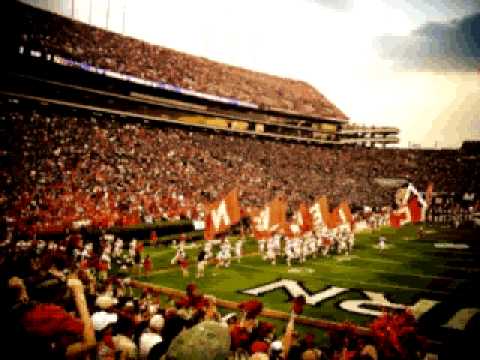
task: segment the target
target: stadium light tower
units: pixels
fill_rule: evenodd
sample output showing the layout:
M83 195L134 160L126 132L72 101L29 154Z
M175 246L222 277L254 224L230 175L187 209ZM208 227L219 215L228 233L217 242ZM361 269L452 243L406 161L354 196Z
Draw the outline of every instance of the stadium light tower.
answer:
M123 17L122 22L123 20L122 25L123 25L122 30L122 34L125 35L126 16L126 10L127 4L127 0L124 0L123 5Z
M90 5L89 8L89 24L92 25L92 0L90 0L89 5Z
M106 19L106 30L108 31L109 20L110 12L110 0L108 0L107 4Z

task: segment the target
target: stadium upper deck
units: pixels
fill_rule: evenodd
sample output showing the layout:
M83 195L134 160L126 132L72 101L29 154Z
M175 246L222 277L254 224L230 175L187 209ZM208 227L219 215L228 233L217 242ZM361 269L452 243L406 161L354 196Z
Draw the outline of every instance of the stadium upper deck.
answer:
M284 110L321 116L343 120L348 119L346 115L314 88L305 82L282 78L227 65L162 47L84 24L61 16L33 8L17 2L14 9L19 31L17 41L26 47L46 50L76 61L86 61L91 65L146 79L153 80L212 95L235 99L267 108Z
M311 139L325 143L371 144L380 143L398 143L398 129L377 129L375 137L370 130L361 129L353 134L337 131L348 121L348 117L314 88L303 82L277 77L227 65L146 43L142 41L103 30L16 2L12 10L17 20L15 34L13 51L35 56L45 57L63 65L72 65L85 70L95 71L116 78L120 76L137 83L142 81L161 89L175 91L183 95L193 95L201 99L213 100L230 106L230 110L222 112L231 115L234 111L255 121L239 127L246 127L252 132ZM214 120L220 127L235 128L240 124ZM284 124L298 127L298 129L280 127ZM272 128L269 123L280 124Z

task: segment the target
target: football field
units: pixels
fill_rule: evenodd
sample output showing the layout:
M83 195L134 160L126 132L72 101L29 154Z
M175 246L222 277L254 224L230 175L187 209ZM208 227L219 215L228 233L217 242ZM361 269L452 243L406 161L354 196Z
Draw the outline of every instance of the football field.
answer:
M426 227L422 239L417 236L418 227L411 225L398 229L384 228L371 233L357 234L354 251L349 256L332 254L326 257L309 258L304 264L296 264L289 268L283 258L275 265L266 262L258 255L256 241L251 239L244 246L245 255L239 263L234 259L229 268L218 269L213 265L208 265L205 277L196 282L195 275L196 256L203 243L193 244L187 251L190 263L190 277L183 278L177 266L169 265L175 251L172 247L147 248L146 252L152 256L154 263L154 272L148 276L141 276L139 280L162 286L184 290L187 284L195 281L203 293L213 295L221 299L241 301L257 295L267 308L288 312L291 308L290 298L303 293L308 300L303 315L314 318L338 322L349 321L366 327L382 309L412 307L424 334L442 342L450 336L459 334L467 328L478 328L480 307L480 296L476 290L479 284L480 260L479 231L470 229L457 230L439 227ZM384 234L387 239L385 250L380 250L377 245L379 234Z

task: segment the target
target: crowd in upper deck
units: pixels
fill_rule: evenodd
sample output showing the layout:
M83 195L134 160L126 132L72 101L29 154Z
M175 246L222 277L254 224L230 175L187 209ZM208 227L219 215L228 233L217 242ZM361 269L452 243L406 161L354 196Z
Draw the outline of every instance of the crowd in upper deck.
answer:
M25 51L33 50L60 56L106 69L148 80L157 81L204 93L248 102L267 108L275 108L311 114L333 118L346 119L345 115L314 88L305 82L282 78L227 65L147 43L136 39L94 27L24 5L17 4L15 8L17 23L16 46L22 46Z

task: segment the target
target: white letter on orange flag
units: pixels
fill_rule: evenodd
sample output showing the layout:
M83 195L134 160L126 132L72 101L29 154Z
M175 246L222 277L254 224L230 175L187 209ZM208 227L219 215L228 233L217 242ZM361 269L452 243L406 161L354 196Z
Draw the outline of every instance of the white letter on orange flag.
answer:
M220 231L220 227L223 219L223 223L226 227L230 225L230 218L228 214L225 200L222 200L219 205L220 206L216 209L212 209L211 214L213 225L216 231Z

